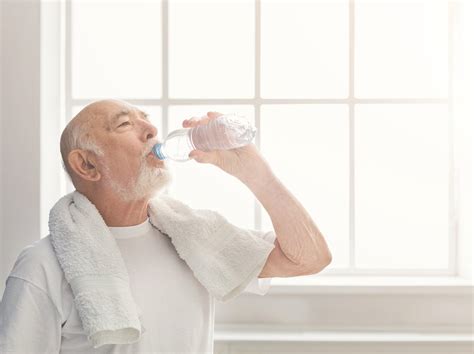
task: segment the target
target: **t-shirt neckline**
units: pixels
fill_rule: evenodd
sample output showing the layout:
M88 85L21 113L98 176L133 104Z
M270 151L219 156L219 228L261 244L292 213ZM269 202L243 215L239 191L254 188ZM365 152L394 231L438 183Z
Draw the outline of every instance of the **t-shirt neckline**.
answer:
M150 222L148 217L143 223L135 225L122 227L108 227L115 239L126 239L136 237L143 235L152 230L152 226Z

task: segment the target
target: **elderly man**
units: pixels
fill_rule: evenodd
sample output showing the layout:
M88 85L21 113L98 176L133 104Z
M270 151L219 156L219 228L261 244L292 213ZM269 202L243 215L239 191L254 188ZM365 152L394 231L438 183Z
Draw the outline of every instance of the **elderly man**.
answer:
M94 349L86 338L74 302L73 295L54 253L49 235L26 247L19 256L7 280L6 288L0 307L0 352L34 353L159 353L213 353L214 300L202 285L198 282L185 262L179 258L171 242L150 224L147 212L149 200L173 180L167 162L156 159L150 152L153 145L157 143L157 131L144 112L125 102L117 100L102 100L88 105L67 124L61 137L61 152L64 165L77 191L86 196L97 209L116 240L130 276L130 287L143 317L145 332L137 343L105 346ZM207 152L195 150L189 154L196 162L213 164L242 182L253 192L271 217L276 237L268 240L275 245L259 274L245 290L262 295L268 292L270 277L291 277L318 273L331 262L331 254L325 241L314 222L299 202L281 183L253 144L236 149ZM205 118L183 121L183 128L206 123L220 115L216 112L209 112Z

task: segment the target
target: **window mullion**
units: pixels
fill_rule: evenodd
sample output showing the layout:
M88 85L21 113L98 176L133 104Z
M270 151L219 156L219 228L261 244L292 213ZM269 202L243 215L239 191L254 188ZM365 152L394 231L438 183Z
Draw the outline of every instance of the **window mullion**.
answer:
M255 0L255 66L254 71L255 75L254 79L255 91L254 109L255 121L255 125L257 129L255 140L256 147L260 150L261 146L260 139L261 135L260 131L261 127L260 121L261 105L260 80L261 78L260 72L261 54L261 5L260 0ZM255 229L261 229L262 223L262 209L257 198L254 197L254 211L255 215L254 217Z
M449 213L448 258L448 269L454 274L458 274L457 264L458 238L457 230L458 212L455 208L455 197L454 192L455 182L454 178L455 168L454 145L454 125L453 102L453 57L454 27L454 9L455 3L449 1L448 6L448 28L449 32L448 37L448 113L449 125L448 129L449 169Z
M168 60L169 56L168 53L169 49L168 42L169 37L168 34L169 29L168 22L169 15L168 6L168 0L162 0L162 98L161 102L162 112L162 135L163 141L168 134L169 124L169 87L168 64ZM167 188L164 194L169 194Z
M355 269L355 196L354 173L354 124L355 97L354 92L354 49L355 44L354 33L355 24L354 23L355 17L354 0L349 0L349 18L348 16L349 23L348 30L349 28L349 98L348 102L349 108L349 269Z

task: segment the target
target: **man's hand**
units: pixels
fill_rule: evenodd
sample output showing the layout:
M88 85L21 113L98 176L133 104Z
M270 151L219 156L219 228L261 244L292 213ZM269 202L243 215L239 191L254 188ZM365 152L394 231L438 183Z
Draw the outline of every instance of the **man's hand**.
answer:
M220 168L224 171L236 177L244 182L265 178L272 174L268 163L259 152L256 146L252 143L242 147L226 150L215 150L207 152L196 150L190 152L189 157L200 163L210 163ZM182 124L183 128L191 128L200 125L208 124L212 120L222 115L222 113L216 112L208 112L207 115L200 118L194 117L189 120L184 120Z

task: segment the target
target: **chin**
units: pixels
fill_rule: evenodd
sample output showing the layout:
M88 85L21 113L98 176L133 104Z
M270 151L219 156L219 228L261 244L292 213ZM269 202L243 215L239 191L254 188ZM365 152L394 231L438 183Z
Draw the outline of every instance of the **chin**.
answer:
M144 163L139 172L134 184L130 183L126 188L115 188L117 193L121 199L128 202L146 199L150 199L164 191L173 181L173 173L167 168L153 167Z
M167 169L160 169L160 173L159 177L154 180L150 183L151 196L153 196L163 191L172 184L173 180L173 174Z
M146 168L139 176L136 183L135 188L137 195L140 195L148 197L152 197L157 194L163 191L172 184L173 180L173 175L171 171L167 168L159 168L153 167L151 168Z

